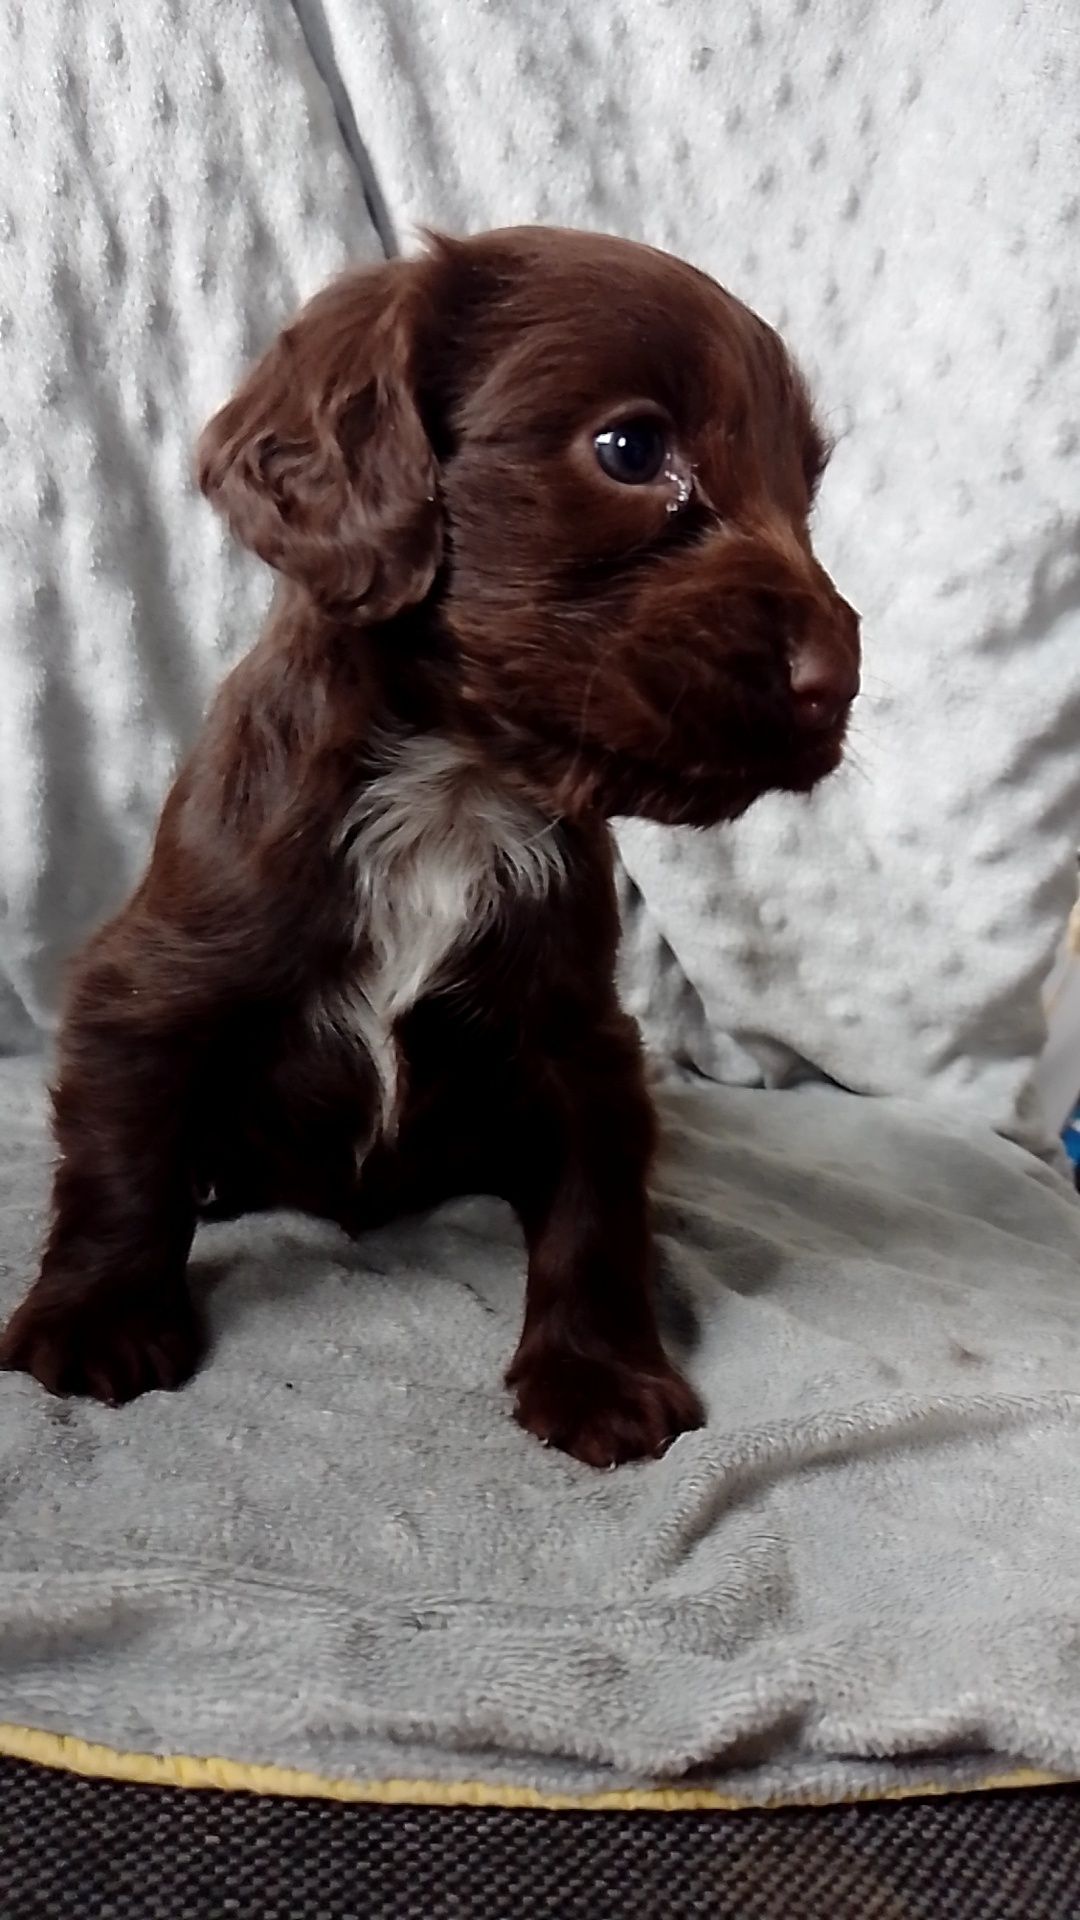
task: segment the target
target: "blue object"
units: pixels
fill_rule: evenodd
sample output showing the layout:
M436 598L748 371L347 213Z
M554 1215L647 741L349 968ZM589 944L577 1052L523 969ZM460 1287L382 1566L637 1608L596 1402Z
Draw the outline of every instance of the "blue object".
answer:
M1080 1169L1080 1102L1078 1102L1064 1128L1062 1134L1062 1139L1067 1153L1074 1166Z

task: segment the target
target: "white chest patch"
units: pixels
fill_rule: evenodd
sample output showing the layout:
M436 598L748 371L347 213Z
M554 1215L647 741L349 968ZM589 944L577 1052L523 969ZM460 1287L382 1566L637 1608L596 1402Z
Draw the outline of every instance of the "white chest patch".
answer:
M379 1076L381 1102L375 1130L393 1134L398 1100L398 1059L394 1031L396 1022L422 998L450 983L453 960L495 920L501 904L514 897L542 897L564 870L554 825L526 801L494 786L463 747L439 735L417 735L387 746L380 771L358 797L335 838L349 865L355 891L358 970L346 988L319 1000L315 1022L363 1044Z

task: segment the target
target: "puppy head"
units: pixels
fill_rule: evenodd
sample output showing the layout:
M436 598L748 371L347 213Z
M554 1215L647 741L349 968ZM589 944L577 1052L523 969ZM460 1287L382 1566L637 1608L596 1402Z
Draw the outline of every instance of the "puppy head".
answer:
M812 555L807 522L826 454L802 383L775 334L707 277L668 256L609 237L522 228L462 241L435 239L428 257L353 276L318 298L288 330L203 438L200 478L241 537L329 609L354 624L385 619L430 598L430 621L408 624L407 646L424 630L436 636L461 721L538 796L564 813L592 810L703 824L734 817L768 788L806 791L837 765L858 676L858 620Z

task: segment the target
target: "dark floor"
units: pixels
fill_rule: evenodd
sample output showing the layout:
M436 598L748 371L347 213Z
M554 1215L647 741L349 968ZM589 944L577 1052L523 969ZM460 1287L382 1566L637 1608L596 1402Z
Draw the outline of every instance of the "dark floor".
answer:
M0 1915L5 1920L566 1920L864 1920L1077 1920L1080 1915L1080 1789L1021 1792L798 1812L677 1814L554 1813L366 1807L92 1781L0 1760Z

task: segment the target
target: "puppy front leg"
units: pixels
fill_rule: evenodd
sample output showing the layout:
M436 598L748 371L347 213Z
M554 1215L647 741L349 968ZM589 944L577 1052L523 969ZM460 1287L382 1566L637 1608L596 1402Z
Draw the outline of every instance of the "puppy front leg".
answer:
M184 1002L183 953L176 950L170 968L168 1017L150 982L157 968L141 964L154 935L129 919L106 932L80 965L61 1035L59 1070L54 1093L54 1125L59 1155L54 1179L51 1227L37 1280L0 1338L0 1366L29 1373L54 1394L87 1394L115 1405L152 1388L177 1388L193 1371L201 1350L200 1327L183 1277L195 1225L195 1202L187 1151L192 1095L201 1063L198 1030L172 1017Z
M607 1466L659 1453L676 1435L703 1424L702 1404L663 1351L650 1297L651 1243L646 1185L655 1125L642 1074L637 1039L619 1022L573 1057L546 1063L539 1084L526 1095L523 1154L514 1200L525 1230L529 1255L525 1317L521 1341L507 1374L519 1423L536 1436L592 1466Z

